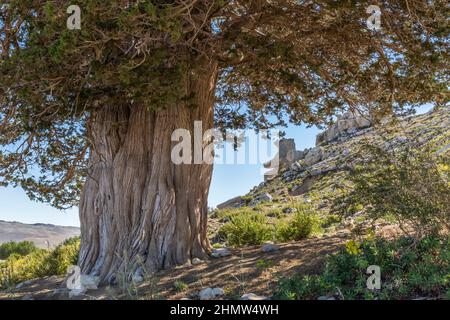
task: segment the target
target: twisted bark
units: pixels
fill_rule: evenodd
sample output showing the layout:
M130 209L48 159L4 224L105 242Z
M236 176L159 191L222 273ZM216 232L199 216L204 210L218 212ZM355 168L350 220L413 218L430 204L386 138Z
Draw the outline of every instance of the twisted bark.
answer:
M204 257L211 248L207 236L207 201L212 172L212 165L204 164L189 164L174 165L171 160L171 151L176 142L171 142L171 135L175 129L182 128L193 131L195 121L203 121L203 128L211 128L213 124L213 111L215 86L217 75L216 67L209 67L209 71L188 82L187 89L195 94L196 108L189 108L183 105L169 106L161 111L151 111L145 106L107 106L93 114L91 125L92 143L89 174L80 201L81 243L79 263L83 274L99 276L103 282L114 282L117 272L125 268L139 271L141 267L153 271L185 263L195 257Z

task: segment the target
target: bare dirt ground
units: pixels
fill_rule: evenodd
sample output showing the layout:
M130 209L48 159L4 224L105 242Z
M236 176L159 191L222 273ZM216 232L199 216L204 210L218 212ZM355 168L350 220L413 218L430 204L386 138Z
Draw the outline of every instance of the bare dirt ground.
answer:
M237 299L247 292L265 296L272 296L279 277L286 277L296 273L307 274L312 274L320 272L326 255L336 252L348 239L349 232L343 231L332 235L279 245L281 250L269 253L263 253L260 246L237 249L232 249L232 255L224 258L210 259L198 265L185 265L171 270L158 272L150 279L139 285L135 294L134 288L125 288L130 294L124 294L124 287L105 287L89 291L84 295L72 299L124 299L128 298L149 299L197 299L199 291L205 288L222 288L225 292L224 299ZM0 292L0 299L18 299L49 300L68 299L68 292L64 287L64 277L53 276L47 278L28 281L17 288L4 292Z

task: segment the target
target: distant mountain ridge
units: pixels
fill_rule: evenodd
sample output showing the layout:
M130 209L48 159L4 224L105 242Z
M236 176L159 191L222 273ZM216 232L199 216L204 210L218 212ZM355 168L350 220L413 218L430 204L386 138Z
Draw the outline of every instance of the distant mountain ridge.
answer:
M80 235L80 230L78 227L60 226L56 225L39 223L33 224L26 224L18 222L11 222L0 220L0 244L11 241L21 242L22 241L32 241L37 246L41 248L55 247L56 246L65 240L72 237Z

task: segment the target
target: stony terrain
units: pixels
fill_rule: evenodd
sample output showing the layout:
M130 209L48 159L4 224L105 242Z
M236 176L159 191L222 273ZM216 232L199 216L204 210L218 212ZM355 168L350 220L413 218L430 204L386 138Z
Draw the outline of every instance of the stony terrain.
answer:
M267 164L268 168L280 167L276 176L268 175L266 181L253 189L246 195L229 200L211 213L210 224L211 241L216 248L209 259L203 260L194 259L191 263L168 271L162 271L130 284L91 290L78 296L73 299L117 299L122 298L137 299L191 299L214 298L232 299L241 298L258 300L268 298L272 295L279 277L286 277L295 273L314 274L321 270L326 255L335 252L360 231L360 226L368 227L362 211L356 208L345 216L334 220L334 200L346 183L346 175L353 165L364 163L364 156L359 153L362 144L376 144L385 148L395 148L402 144L423 144L436 140L441 147L436 152L450 149L450 109L441 109L426 114L398 120L386 119L380 124L372 124L360 118L345 115L326 131L318 136L316 148L300 151L296 150L292 140L287 140L280 145L280 156L278 161ZM296 203L309 203L323 219L331 222L322 233L301 241L234 248L226 248L226 244L217 231L229 221L226 212L243 209L253 210L275 220L292 214L294 209L289 206ZM27 299L66 299L70 296L63 277L52 277L27 282L10 291L0 293L0 298ZM376 233L385 238L395 237L400 232L393 223L382 221L375 226Z
M279 276L285 276L300 272L307 274L315 272L321 265L325 255L334 252L346 240L346 235L342 233L326 237L310 239L300 243L281 244L278 251L264 253L259 246L231 250L231 255L223 258L213 258L195 265L188 264L173 270L159 272L143 283L137 285L138 293L134 294L135 287L122 288L118 286L113 288L106 287L95 290L90 290L86 293L73 298L79 300L129 298L150 299L154 298L165 299L199 299L199 293L206 288L221 288L225 292L216 298L231 299L238 299L245 294L252 293L261 297L270 297ZM33 299L37 300L60 299L67 299L70 295L64 284L64 277L55 277L57 276L27 282L12 291L0 293L0 299Z
M51 225L49 224L25 224L17 222L8 222L0 220L0 244L11 241L21 242L22 241L31 241L35 243L35 245L41 248L53 248L65 240L72 237L80 235L80 228Z

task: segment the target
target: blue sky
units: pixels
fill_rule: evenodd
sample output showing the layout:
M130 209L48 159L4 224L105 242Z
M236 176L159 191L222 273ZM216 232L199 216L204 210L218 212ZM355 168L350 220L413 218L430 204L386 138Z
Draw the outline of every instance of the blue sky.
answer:
M77 208L65 211L59 211L45 204L32 202L21 189L5 188L0 188L0 220L13 221L17 221L25 223L47 223L59 225L74 226L79 226L78 212ZM210 191L209 206L212 207L233 197L246 194L251 188L263 181L263 177L261 171L261 165L215 165L212 183ZM291 126L284 130L287 138L294 138L298 150L315 146L315 137L321 131L316 127L308 128L305 126ZM428 111L431 107L428 105L419 109L420 113Z

